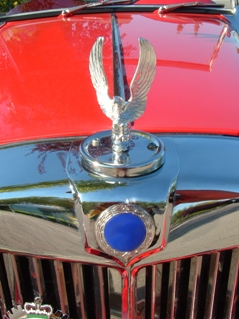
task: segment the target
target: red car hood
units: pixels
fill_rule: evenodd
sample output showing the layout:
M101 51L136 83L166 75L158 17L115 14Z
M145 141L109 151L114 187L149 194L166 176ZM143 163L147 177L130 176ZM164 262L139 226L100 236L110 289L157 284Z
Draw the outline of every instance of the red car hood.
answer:
M5 24L0 30L0 50L1 54L0 67L0 104L1 108L0 121L0 144L4 143L45 138L85 135L111 128L111 122L102 112L99 106L89 73L89 53L98 36L104 36L104 64L110 88L109 93L112 97L112 30L110 14L77 15L68 19L52 18L24 21ZM176 15L160 16L156 12L145 14L133 13L117 14L123 50L123 60L129 85L134 74L138 61L139 50L137 38L142 37L148 40L155 49L157 57L157 67L155 79L148 95L147 107L145 113L135 124L134 128L151 132L182 132L239 135L239 108L237 104L239 64L239 43L236 34L231 31L225 19L219 19L219 16L199 15Z

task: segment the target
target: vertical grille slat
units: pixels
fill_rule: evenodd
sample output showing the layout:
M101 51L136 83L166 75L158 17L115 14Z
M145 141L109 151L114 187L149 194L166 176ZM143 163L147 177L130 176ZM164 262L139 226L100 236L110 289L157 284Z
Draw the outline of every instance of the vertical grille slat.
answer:
M96 318L104 319L108 319L110 314L109 309L108 282L107 277L108 279L108 275L106 269L107 268L101 267L100 266L94 269L96 269L96 276L95 280L98 285L96 283L96 289L98 286L99 291L98 296L98 298L96 298L97 303L96 306L97 314L99 314Z
M209 319L212 319L213 310L216 285L217 281L217 276L218 272L219 262L220 253L215 253L211 255L211 257L209 269L209 276L208 281L206 298L205 309L205 317Z
M16 257L13 255L5 255L4 257L5 266L7 271L8 283L10 283L9 287L10 287L11 294L13 298L13 302L17 304L17 303L21 304L23 303L22 290L21 292L19 273L17 268L17 264Z
M55 261L54 263L56 275L56 277L58 288L59 295L60 301L61 309L63 313L69 313L68 299L67 296L65 281L64 271L63 267L63 263L59 261Z
M235 304L237 301L237 297L236 292L238 284L238 279L239 259L239 249L234 249L236 250L232 251L232 256L230 266L229 276L228 281L227 292L225 300L224 317L225 318L237 318L234 316L235 310Z
M161 294L160 296L161 288L161 280L162 268L162 264L159 265L147 266L146 291L146 318L150 319L159 318L160 318L160 308Z
M12 307L12 296L9 285L9 282L5 265L4 260L4 256L0 254L0 310L2 317L5 312Z
M220 257L219 261L217 279L215 291L214 303L213 314L213 318L223 319L225 318L224 313L226 302L228 283L230 271L230 267L232 260L232 251L230 250L228 251L224 251L220 253Z
M42 268L41 262L39 259L33 258L29 258L29 263L31 279L32 284L34 292L35 297L40 296L38 297L42 297L45 295L45 291L46 291Z
M134 309L134 313L136 313L138 317L144 319L149 318L146 316L145 309L146 305L145 296L145 291L146 279L147 269L143 268L134 275L136 275L136 279L135 282L134 282L131 277L131 284L133 297L130 298L133 298Z
M194 319L197 312L197 302L198 288L198 284L200 280L200 276L202 263L202 257L200 256L198 257L194 257L191 259L190 266L189 276L188 295L188 300L186 314L186 319Z
M176 287L178 276L178 269L179 261L174 261L170 263L169 281L168 300L168 305L167 318L174 318L175 309L177 305L176 292Z
M83 283L83 279L82 266L76 263L74 263L71 265L72 271L72 276L74 289L76 305L77 314L77 318L87 319L86 315L85 304L85 295Z
M0 314L2 318L3 316L3 314L7 312L7 308L5 300L6 300L3 290L2 284L0 281Z

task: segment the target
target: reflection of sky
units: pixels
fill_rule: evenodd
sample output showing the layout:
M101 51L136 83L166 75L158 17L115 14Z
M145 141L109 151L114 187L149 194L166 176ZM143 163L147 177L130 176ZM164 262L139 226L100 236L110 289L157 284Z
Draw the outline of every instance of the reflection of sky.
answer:
M203 137L180 137L175 140L176 142L179 155L181 168L177 188L180 190L188 189L193 190L221 190L235 192L239 192L239 183L238 185L239 177L238 163L239 149L239 142L237 138L225 138L205 136Z
M6 200L14 198L21 199L19 198L34 197L38 197L38 198L42 197L49 198L66 199L72 199L72 194L67 192L70 190L70 189L68 184L66 182L66 185L62 186L55 186L50 188L35 188L29 187L28 189L24 190L18 190L17 192L11 191L13 192L0 192L0 201L2 197L2 199Z

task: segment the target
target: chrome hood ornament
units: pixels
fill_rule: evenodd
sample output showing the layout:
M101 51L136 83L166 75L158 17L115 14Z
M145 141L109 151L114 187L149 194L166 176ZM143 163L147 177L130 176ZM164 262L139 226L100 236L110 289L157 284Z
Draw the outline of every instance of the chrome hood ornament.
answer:
M81 146L81 162L83 167L92 173L103 176L118 177L132 177L139 176L150 173L160 167L164 161L164 148L163 143L153 136L147 133L135 131L131 131L131 123L140 117L145 111L147 99L147 94L150 88L154 78L156 70L156 55L152 45L146 40L140 37L139 42L140 51L138 64L130 85L130 97L127 101L125 97L123 78L123 73L121 65L120 46L117 35L113 33L113 51L117 58L113 57L114 67L114 95L112 99L108 92L108 83L103 64L103 49L104 37L99 37L94 44L90 53L90 58L89 67L93 86L94 86L99 104L104 114L112 120L112 131L106 131L91 136L84 141Z
M129 147L130 131L131 123L141 117L145 110L147 99L147 94L150 88L154 78L156 69L156 55L153 48L149 42L142 38L139 39L140 53L138 65L130 85L130 97L128 101L125 100L124 96L115 96L111 98L108 93L108 83L103 65L102 51L104 38L103 37L99 37L94 44L90 54L90 72L93 85L96 91L98 101L104 114L112 120L112 140L113 144L112 147L115 152L127 151Z

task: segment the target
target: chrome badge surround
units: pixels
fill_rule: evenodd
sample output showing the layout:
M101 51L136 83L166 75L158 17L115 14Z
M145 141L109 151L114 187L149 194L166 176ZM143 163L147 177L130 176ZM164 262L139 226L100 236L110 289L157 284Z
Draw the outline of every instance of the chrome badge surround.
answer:
M134 256L140 253L151 245L155 235L155 225L153 220L151 216L144 209L137 205L127 204L117 204L109 207L101 213L96 222L95 227L95 235L101 249L110 255L114 256L123 261L127 261ZM129 213L134 215L140 218L145 226L146 231L146 235L144 240L140 246L136 249L131 251L124 252L116 250L109 246L105 238L104 233L104 229L107 223L111 218L120 214L129 214Z
M103 37L99 37L96 41L91 50L89 67L93 86L94 86L99 104L104 114L112 120L112 132L110 131L95 134L84 141L81 146L80 151L82 158L82 166L87 170L92 173L103 176L118 177L130 177L141 176L153 172L163 165L164 161L164 147L163 143L153 136L147 133L135 131L131 131L131 123L143 115L146 107L147 95L153 81L156 70L156 54L151 44L146 40L142 38L139 39L140 53L138 65L130 85L130 98L125 100L124 86L122 78L123 71L115 71L116 74L121 73L115 82L114 90L115 94L112 99L108 94L108 83L103 65ZM117 43L115 50L119 52L119 46Z

